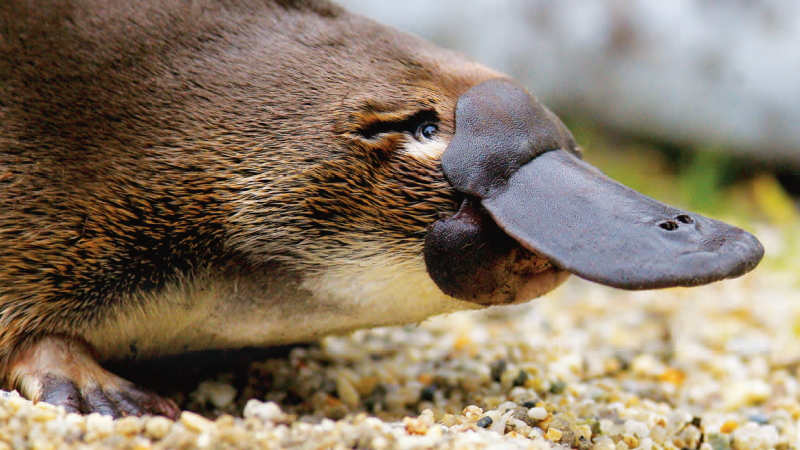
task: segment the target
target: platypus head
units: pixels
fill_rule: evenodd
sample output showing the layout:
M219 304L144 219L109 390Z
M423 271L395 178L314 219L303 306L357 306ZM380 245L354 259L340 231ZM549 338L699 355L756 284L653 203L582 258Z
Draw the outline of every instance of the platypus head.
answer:
M443 296L481 305L506 304L530 300L555 288L571 273L599 283L627 289L643 289L697 285L740 275L754 268L764 252L758 240L742 230L655 201L622 186L581 160L578 144L560 120L514 80L459 56L365 19L337 10L323 17L305 15L290 47L268 55L271 64L291 66L297 76L280 79L293 106L303 121L286 121L287 147L295 147L286 175L295 186L285 191L303 195L290 201L283 215L292 218L298 245L282 250L313 277L305 285L324 297L380 297L388 302L422 302ZM255 229L237 236L238 242L259 243L270 253L270 235ZM238 217L255 222L266 204L250 203ZM282 19L289 30L298 25Z
M498 288L536 283L536 271L531 278L519 269L499 271L495 267L519 267L519 253L525 253L528 261L545 260L550 266L605 285L632 290L699 285L742 275L755 267L763 256L763 247L754 236L738 228L664 204L636 192L608 178L597 169L582 160L575 140L560 120L531 96L521 85L509 79L492 79L473 86L459 98L455 114L456 131L442 157L442 169L451 185L465 198L459 213L432 226L426 239L425 256L429 273L443 290L456 297L480 299L495 297ZM505 247L499 243L514 241ZM484 261L500 263L486 265Z

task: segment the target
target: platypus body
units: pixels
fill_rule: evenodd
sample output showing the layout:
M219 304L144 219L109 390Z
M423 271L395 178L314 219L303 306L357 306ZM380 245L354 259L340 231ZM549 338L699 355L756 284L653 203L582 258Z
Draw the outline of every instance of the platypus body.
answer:
M201 350L267 346L303 342L360 328L416 322L437 313L528 301L557 287L571 274L628 290L697 285L740 275L754 268L764 253L759 241L742 230L656 202L615 183L581 160L578 145L563 124L514 80L459 56L321 1L255 0L143 0L3 0L0 4L0 373L2 387L76 411L118 415L177 414L175 405L104 370L103 361L144 359Z

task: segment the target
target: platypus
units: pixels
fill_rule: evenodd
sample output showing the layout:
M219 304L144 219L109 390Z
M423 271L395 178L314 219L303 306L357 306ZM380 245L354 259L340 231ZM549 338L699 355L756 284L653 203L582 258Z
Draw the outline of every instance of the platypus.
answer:
M515 80L473 61L320 0L141 0L2 0L0 11L0 375L3 388L80 413L97 412L114 416L179 413L176 405L107 371L100 364L149 359L195 351L272 346L312 341L361 328L418 322L435 314L529 301L558 287L570 274L626 290L699 285L744 274L755 267L764 253L760 242L746 231L652 200L613 181L582 160L580 148L563 123Z

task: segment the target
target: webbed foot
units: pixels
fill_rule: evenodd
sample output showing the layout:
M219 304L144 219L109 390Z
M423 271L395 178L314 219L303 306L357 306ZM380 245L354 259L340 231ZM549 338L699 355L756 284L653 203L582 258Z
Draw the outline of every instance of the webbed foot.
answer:
M18 389L22 395L34 401L41 401L63 407L69 412L75 412L85 414L96 412L116 418L125 416L158 415L175 418L180 414L180 410L174 402L147 390L140 388L102 368L91 355L86 346L72 339L57 337L47 337L24 349L15 356L10 365L9 370L12 387Z

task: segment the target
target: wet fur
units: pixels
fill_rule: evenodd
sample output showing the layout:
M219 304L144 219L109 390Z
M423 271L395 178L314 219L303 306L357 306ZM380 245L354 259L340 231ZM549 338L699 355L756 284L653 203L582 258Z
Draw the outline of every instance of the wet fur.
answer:
M414 137L395 129L417 113L432 115L440 120L440 136L452 135L455 100L474 83L498 75L435 47L322 2L200 0L192 3L164 0L137 2L96 0L42 1L4 0L0 7L0 250L0 378L6 373L9 359L42 336L68 336L82 342L112 317L137 315L142 299L206 273L224 274L232 268L249 273L275 272L318 274L350 270L387 253L392 264L419 261L425 231L432 222L455 211L458 199L441 174L438 159L402 150Z

